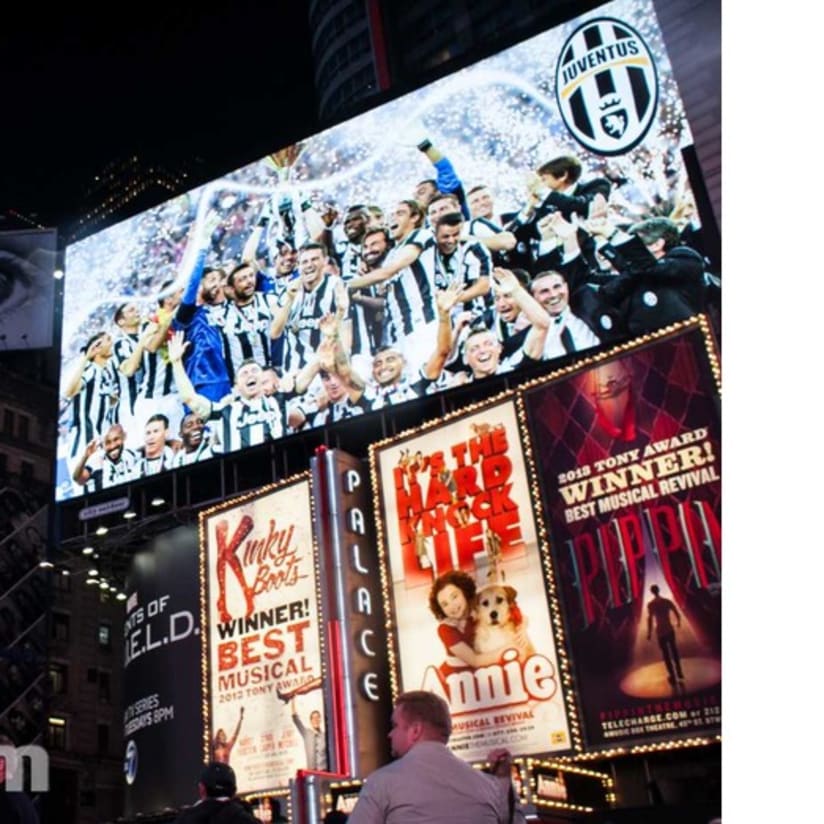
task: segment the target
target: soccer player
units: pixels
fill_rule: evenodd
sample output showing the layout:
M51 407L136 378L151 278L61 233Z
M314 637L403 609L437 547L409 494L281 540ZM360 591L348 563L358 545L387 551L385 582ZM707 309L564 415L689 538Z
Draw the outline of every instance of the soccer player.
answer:
M139 391L143 378L142 360L145 347L155 332L153 328L149 334L140 337L141 319L140 310L137 303L131 302L119 305L114 314L113 320L120 333L113 343L113 364L119 380L118 401L115 418L128 430L134 419Z
M219 445L213 442L215 452L229 452L264 443L281 437L283 433L283 411L276 399L264 397L263 369L261 365L251 360L241 363L235 374L234 393L219 402L215 402L195 392L182 364L182 359L188 345L182 332L176 332L169 342L169 356L180 395L184 402L204 421L217 420Z
M390 220L389 231L395 245L385 258L381 266L346 283L350 291L386 282L386 310L383 333L383 345L400 345L410 360L420 356L419 352L432 352L437 335L437 312L433 272L425 267L420 258L424 249L433 242L431 233L423 228L424 214L421 205L411 199L397 203Z
M530 286L532 294L550 316L552 322L547 336L543 355L544 359L549 360L600 345L600 340L585 322L571 311L569 305L569 287L563 275L557 271L540 272L533 280Z
M274 298L257 290L256 266L249 262L241 262L228 273L227 282L231 296L225 307L220 324L227 370L230 382L234 382L241 364L250 359L266 367L271 363L270 337Z
M535 300L519 282L514 274L507 270L498 268L493 272L497 290L503 295L510 296L513 300L527 316L534 319L524 339L522 347L505 360L502 359L503 347L492 330L485 328L472 329L467 336L463 346L463 359L469 371L468 381L472 381L496 374L502 374L516 367L541 360L549 325L549 318L537 305Z
M508 261L507 253L516 247L517 240L513 233L496 224L492 220L482 217L474 217L461 226L461 236L463 240L473 239L480 242L499 264ZM464 218L459 201L454 195L439 193L431 200L427 209L427 215L430 226L434 227L442 217L448 214L457 214Z
M199 461L208 459L214 455L211 445L211 433L207 430L204 420L194 412L189 412L182 420L180 430L180 438L182 446L174 456L173 467L186 466Z
M431 260L434 266L434 282L438 288L443 289L454 283L458 284L461 288L457 303L465 310L481 313L486 307L486 298L490 290L490 274L492 267L492 260L490 254L482 244L476 241L461 239L465 223L462 215L458 211L441 215L436 221L434 229L434 244ZM429 255L425 255L423 260L430 261Z
M322 317L335 312L344 305L348 308L348 299L342 279L329 275L326 270L327 252L324 245L312 242L301 247L298 254L299 279L290 282L281 304L276 310L271 322L270 335L274 339L285 333L286 337L285 367L288 372L298 372L310 361L321 340L319 322Z
M405 357L399 348L387 346L379 348L374 355L372 363L372 382L365 392L373 410L388 405L398 404L424 395L428 390L440 377L445 363L452 349L451 312L458 299L460 288L456 283L447 289L437 292L438 316L439 320L437 346L427 361L416 374L410 374Z
M62 391L62 398L73 401L72 406L74 437L69 448L69 455L72 459L80 453L82 444L87 444L101 435L113 421L119 382L112 363L113 343L111 335L106 332L100 332L89 338L75 367L69 374Z
M358 276L363 262L363 245L368 227L369 215L364 206L357 205L349 207L344 219L343 228L345 240L336 244L336 254L340 264L341 277L346 282ZM373 335L372 289L358 290L352 294L349 316L351 323L351 355L356 356L369 356L376 342Z
M483 320L486 327L494 331L498 340L502 345L502 360L506 360L522 350L524 341L532 324L536 321L545 320L545 310L535 301L526 302L523 310L510 293L500 289L497 284L493 287L494 303L492 308L484 311ZM511 271L521 286L528 289L529 285L529 277L527 272L521 269L506 270ZM500 276L499 269L492 270Z
M304 413L310 427L320 426L362 414L370 409L370 405L364 394L364 381L352 367L346 343L341 333L341 313L329 314L319 320L318 326L321 338L312 358L295 378L295 391L300 394L307 392L306 398L292 405L292 412L299 411ZM312 403L316 405L317 411L309 418Z
M144 430L144 446L137 452L140 456L140 476L148 476L158 474L172 467L175 455L175 449L169 444L169 420L163 413L156 413L147 420Z
M141 332L141 338L146 337L142 361L143 378L135 408L135 420L144 421L154 414L163 414L174 429L178 426L182 414L179 399L175 393L171 367L166 356L166 348L169 332L177 309L182 299L183 289L175 286L174 281L170 280L162 284L157 302L158 307L155 313L144 326Z
M373 348L382 342L388 284L383 283L351 292L350 299L353 306L362 306L370 329ZM393 246L393 242L386 227L381 225L368 228L365 233L362 246L361 274L366 274L380 268Z
M73 473L73 480L90 492L95 492L133 480L140 476L140 456L135 452L125 447L126 434L121 424L115 423L108 428L101 442L97 439L92 440L87 446Z
M231 391L231 384L224 354L223 340L219 326L225 313L225 298L223 288L227 277L221 268L205 268L206 255L213 230L220 217L216 212L210 212L205 219L197 242L199 246L190 277L172 323L173 330L183 330L190 346L184 365L196 392L214 401L218 401Z
M459 202L460 208L465 217L470 218L462 182L458 176L451 162L428 138L424 138L417 146L418 150L422 152L433 165L437 173L436 179L426 179L419 182L415 189L415 198L423 207L427 207L432 199L439 193L453 194Z

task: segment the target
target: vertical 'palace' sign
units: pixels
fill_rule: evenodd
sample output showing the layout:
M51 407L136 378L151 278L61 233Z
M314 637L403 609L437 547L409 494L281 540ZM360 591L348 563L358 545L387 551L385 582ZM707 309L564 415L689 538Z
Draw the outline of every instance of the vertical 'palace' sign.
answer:
M330 681L328 688L335 726L335 765L338 772L353 775L366 775L389 759L387 735L391 701L387 664L385 619L380 587L380 574L375 541L375 523L363 462L339 450L320 450L312 462L316 507L316 519L326 626Z

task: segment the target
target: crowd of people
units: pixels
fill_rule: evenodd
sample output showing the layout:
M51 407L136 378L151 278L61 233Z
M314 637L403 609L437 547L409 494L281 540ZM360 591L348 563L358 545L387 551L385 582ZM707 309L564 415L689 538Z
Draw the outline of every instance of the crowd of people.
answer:
M149 298L137 277L134 300L116 305L64 374L58 498L98 490L399 403L543 361L556 361L590 348L646 333L705 310L718 285L696 243L695 210L687 198L670 217L654 216L630 224L610 205L617 183L606 177L587 177L577 157L558 155L534 170L518 211L498 214L493 188L482 181L466 187L452 163L427 139L417 146L434 167L434 178L398 185L398 201L382 203L364 201L333 208L318 198L297 203L277 188L270 194L217 190L193 219L191 197L166 208L172 229L158 235L156 252L164 262L164 281Z

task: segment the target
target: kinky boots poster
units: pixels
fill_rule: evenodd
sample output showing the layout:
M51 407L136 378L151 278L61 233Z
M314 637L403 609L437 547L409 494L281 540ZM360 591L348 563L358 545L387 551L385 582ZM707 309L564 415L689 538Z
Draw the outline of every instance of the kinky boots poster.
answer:
M239 792L247 793L286 786L298 768L326 769L326 742L323 694L321 688L321 621L308 475L203 512L200 517L202 614L204 627L203 670L208 692L205 748L208 758L228 762L236 772Z

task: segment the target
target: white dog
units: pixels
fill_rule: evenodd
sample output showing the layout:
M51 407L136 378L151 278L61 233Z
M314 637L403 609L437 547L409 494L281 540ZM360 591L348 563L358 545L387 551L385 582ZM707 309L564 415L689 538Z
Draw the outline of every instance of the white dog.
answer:
M476 621L473 647L477 653L502 652L509 648L515 648L518 652L518 660L523 661L535 653L535 648L526 634L526 623L516 602L517 592L513 587L501 584L488 584L477 591L472 611Z

